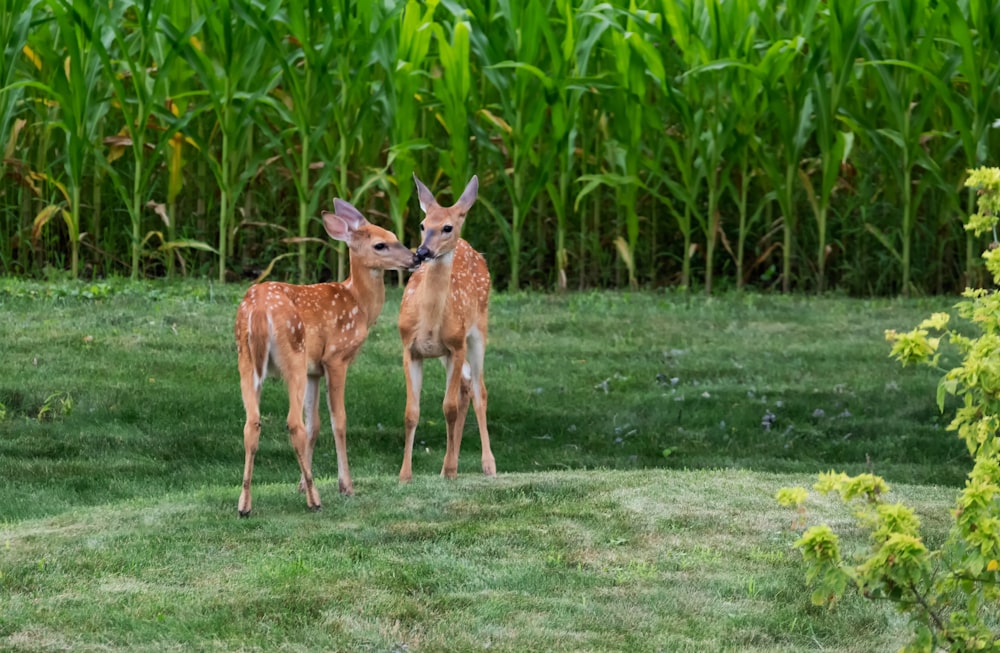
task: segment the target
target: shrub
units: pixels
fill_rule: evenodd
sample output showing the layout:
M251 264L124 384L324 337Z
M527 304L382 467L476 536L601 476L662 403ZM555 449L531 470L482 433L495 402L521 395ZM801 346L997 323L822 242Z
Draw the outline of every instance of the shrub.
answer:
M854 477L836 473L821 474L813 489L821 493L837 492L852 508L859 525L871 535L863 551L845 553L837 534L825 524L807 528L795 545L802 553L807 566L806 580L815 588L811 598L815 604L831 604L852 586L871 600L889 600L910 616L915 630L904 652L955 651L1000 651L1000 463L1000 294L997 290L968 289L956 309L956 326L948 313L936 313L908 333L885 332L892 347L890 355L904 364L939 365L941 343L953 345L960 357L960 363L942 374L936 400L942 412L948 395L961 402L948 428L966 443L973 464L964 488L959 492L948 536L939 548L929 548L920 535L920 520L911 508L884 500L889 488L883 479L868 473ZM978 235L992 231L994 242L984 255L988 268L1000 286L1000 255L995 228L1000 209L1000 168L981 168L971 172L966 185L979 191L978 213L970 218L967 227ZM800 516L808 495L800 488L779 490L778 502L798 507Z

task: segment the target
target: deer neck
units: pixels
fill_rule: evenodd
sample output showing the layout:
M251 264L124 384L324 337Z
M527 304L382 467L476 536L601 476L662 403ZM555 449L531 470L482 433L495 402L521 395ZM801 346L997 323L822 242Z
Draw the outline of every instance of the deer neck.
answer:
M430 324L439 324L443 321L443 317L448 299L451 293L452 271L454 256L454 250L440 257L426 263L424 277L421 286L421 294L422 314Z
M384 271L377 269L366 268L356 264L352 260L350 275L343 285L355 298L360 308L365 314L367 326L372 327L381 312L385 299Z

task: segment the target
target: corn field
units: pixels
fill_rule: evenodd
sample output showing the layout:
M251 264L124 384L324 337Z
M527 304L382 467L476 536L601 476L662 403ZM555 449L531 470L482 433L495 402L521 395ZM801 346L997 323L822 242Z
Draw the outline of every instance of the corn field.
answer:
M481 177L480 197L463 235L486 256L499 288L681 287L707 291L744 287L812 292L834 289L859 295L949 292L983 280L979 243L963 229L976 200L962 185L969 168L996 164L1000 136L1000 4L992 0L440 0L104 0L0 0L0 148L0 274L30 276L210 276L220 281L272 277L302 282L344 277L346 253L325 238L318 214L339 195L414 246L420 237L411 175L416 171L436 193L460 192L473 173Z

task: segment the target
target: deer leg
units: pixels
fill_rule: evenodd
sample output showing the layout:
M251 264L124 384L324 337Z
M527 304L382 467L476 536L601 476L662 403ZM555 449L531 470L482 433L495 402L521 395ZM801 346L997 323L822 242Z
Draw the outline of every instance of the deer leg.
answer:
M404 349L403 361L406 384L405 433L404 455L399 477L401 483L409 482L412 478L412 455L415 433L419 420L420 410L420 396L422 385L422 369L423 361L419 359L413 359L408 349Z
M465 415L468 407L467 397L463 407L462 387L464 374L464 350L445 355L446 377L446 390L443 404L447 433L446 450L441 475L446 478L453 479L457 477L458 460Z
M244 429L245 462L242 485L242 489L238 505L238 512L241 517L249 517L252 508L251 483L254 461L258 447L261 428L259 408L260 395L263 379L256 380L252 362L248 360L244 362L241 358L240 362L241 392L246 414L246 419Z
M312 462L314 451L318 438L320 427L318 398L319 392L319 377L308 376L305 397L305 407L306 431L308 438L308 443L306 459L306 467L312 470ZM301 475L298 487L299 493L305 494L305 476Z
M311 469L308 465L309 457L309 445L307 431L303 421L303 410L306 392L306 374L289 373L286 378L289 394L289 410L287 418L289 437L302 473L307 504L310 509L318 511L321 507L321 501L315 485Z
M338 468L338 484L340 493L347 496L353 496L353 484L349 470L346 440L346 416L344 396L347 369L348 365L343 362L327 367L326 374L328 385L327 400L336 448Z
M483 337L475 330L475 337L471 334L467 341L468 347L468 359L471 379L469 384L472 394L471 398L475 413L480 436L482 456L481 460L483 473L488 476L494 476L496 472L495 460L491 450L486 418L487 408L487 392L483 377L483 366L485 345Z

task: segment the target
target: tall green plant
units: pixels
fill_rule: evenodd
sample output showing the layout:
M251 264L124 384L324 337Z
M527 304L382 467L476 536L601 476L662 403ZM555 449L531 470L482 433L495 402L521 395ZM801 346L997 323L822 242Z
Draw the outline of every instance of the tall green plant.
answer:
M394 182L388 189L390 217L398 238L404 239L405 215L414 187L412 178L417 169L416 152L428 146L427 139L422 136L421 114L426 101L422 99L428 76L425 67L433 36L437 31L440 47L447 51L448 44L440 39L440 28L433 20L438 1L434 0L425 3L409 0L399 16L396 40L384 39L387 44L394 47L387 48L381 62L391 83L387 85L386 94L390 157L389 164ZM468 87L469 64L467 58L463 61L456 58L447 64L449 79L464 76ZM453 178L455 184L462 183L458 178ZM461 131L462 124L455 127ZM468 52L466 40L466 57Z
M161 21L166 21L165 4L149 0L119 2L109 7L93 40L103 62L106 76L124 125L120 137L114 140L113 151L124 149L131 154L131 185L123 172L110 165L118 153L107 156L109 176L125 205L131 222L131 278L138 279L143 245L142 220L144 209L151 200L151 184L157 168L153 163L171 143L182 123L168 109L168 85L169 73L179 53L178 45L189 40L194 30L194 26L173 43L162 37L160 30ZM171 260L170 249L178 244L172 241L161 243ZM185 244L212 251L206 244L192 241ZM99 163L105 160L101 157L95 157Z
M459 185L473 176L470 148L470 120L473 114L471 103L474 91L471 52L471 25L464 17L456 16L451 23L450 38L445 24L438 24L435 29L440 67L439 74L434 75L432 82L433 93L440 106L439 113L435 116L447 134L447 146L440 151L439 164L445 175Z
M481 112L503 145L509 160L502 163L504 173L501 177L511 199L510 222L499 222L508 247L510 276L508 287L516 291L520 285L524 226L538 196L544 190L554 164L554 153L547 148L546 130L550 124L550 100L555 92L555 84L545 71L561 51L546 4L541 0L528 0L524 3L500 0L498 16L488 28L491 39L506 43L511 49L505 52L483 52L487 57L500 55L506 59L487 59L487 77L497 91L500 115L486 109Z
M268 64L266 42L245 22L239 18L237 6L249 0L196 0L195 36L188 40L173 25L161 24L171 42L181 47L187 61L196 72L203 90L201 111L207 111L214 119L212 133L218 135L218 149L210 142L201 142L199 148L217 184L219 192L218 241L217 251L218 269L217 278L224 282L230 252L231 230L235 222L235 204L255 171L255 161L260 157L252 148L255 126L254 113L275 80L265 76L272 69Z
M35 41L37 53L48 47L52 48L41 57L52 73L48 83L29 81L22 84L35 87L51 99L53 118L49 125L62 133L63 154L58 166L65 184L49 178L59 190L62 199L43 208L33 221L36 235L54 216L61 216L67 226L70 248L70 271L75 279L79 273L79 254L81 238L82 194L86 176L94 162L100 128L109 106L103 85L103 67L98 49L91 40L94 33L99 32L105 15L100 8L87 3L71 0L49 0L47 5L53 16L54 39L50 42Z
M595 1L590 1L577 8L568 0L556 0L557 17L562 21L563 37L560 56L554 57L550 68L554 87L550 106L551 116L551 130L549 137L556 156L552 177L546 184L548 198L556 219L556 226L554 258L557 287L564 290L568 287L567 271L568 263L567 232L571 206L570 191L574 174L579 174L578 155L582 97L598 82L586 76L591 56L608 24L594 19L591 12ZM582 129L590 129L590 125L584 125Z
M334 171L321 160L320 156L335 110L331 89L327 81L336 42L334 35L336 5L330 0L254 0L245 4L236 4L238 15L255 29L268 48L266 59L275 66L267 83L270 93L259 100L269 108L268 114L256 113L265 130L271 128L277 155L286 165L297 196L297 251L299 282L305 283L308 275L307 246L310 241L309 227L315 216L323 191L333 177Z
M774 193L761 193L758 181L763 174L759 161L762 156L761 149L768 146L758 132L767 117L766 104L758 102L763 86L763 77L756 68L753 50L742 50L737 56L728 76L732 97L730 109L736 116L729 153L731 160L729 180L726 186L735 206L737 217L737 241L734 259L736 270L736 289L740 290L744 288L747 276L751 268L746 262L747 247L752 231L759 224L765 208L774 200ZM755 255L758 262L766 261L771 254L769 247L765 247Z
M684 44L683 57L691 78L684 83L685 92L694 92L700 107L693 115L684 111L680 113L693 119L688 126L696 130L690 133L696 153L695 165L699 166L706 185L706 211L694 211L705 237L705 293L712 292L716 248L722 228L720 216L722 197L727 185L738 124L753 110L754 102L747 106L739 106L732 99L737 87L743 80L743 65L755 46L757 20L750 0L738 0L726 4L718 0L703 0L691 4L690 13L684 14L673 8L666 13L674 34L685 32L690 36L681 40Z
M864 67L873 76L879 95L882 112L868 112L858 118L880 156L898 194L901 215L898 250L890 237L874 232L900 262L901 293L908 296L911 291L913 233L922 196L933 183L943 184L939 164L926 149L927 128L938 101L944 100L940 79L950 79L951 72L944 69L933 35L939 25L944 24L946 4L927 0L889 0L875 4L882 30L862 41L868 60Z
M971 169L987 164L990 157L989 137L992 123L1000 112L1000 10L1000 4L989 0L971 0L961 3L956 0L947 0L948 32L954 44L954 49L950 56L956 60L955 76L944 92L952 98L950 105L953 109L949 117L953 120L961 146L964 168ZM970 232L966 239L966 283L970 285L975 277L976 259L974 255L975 240ZM975 189L969 188L965 197L965 215L972 214L976 199Z
M695 222L707 225L701 204L703 189L711 170L699 159L702 135L712 129L709 123L713 117L706 108L705 94L695 75L688 74L692 66L709 60L702 37L709 16L704 2L675 2L664 0L659 6L661 13L657 19L637 22L655 44L661 63L652 69L660 73L653 76L665 101L650 103L649 111L651 123L663 125L661 137L654 140L651 153L643 158L643 168L648 178L649 188L674 217L682 238L681 265L681 286L686 290L691 287L691 259L695 249L693 238ZM661 186L667 189L666 194L652 191Z
M844 128L841 112L846 93L851 89L857 55L864 30L872 10L871 4L864 0L847 0L829 5L824 23L826 29L815 39L813 56L817 59L809 82L813 100L816 145L819 151L819 183L817 188L806 170L799 168L800 176L814 214L817 229L816 288L819 293L825 291L828 235L828 218L831 204L842 166L850 154L854 141L854 132Z
M23 73L22 68L29 59L24 53L32 23L36 20L40 0L9 0L4 3L4 11L0 13L0 43L5 44L0 55L0 180L6 179L8 166L14 162L19 132L23 129L24 119L18 124L17 119L22 110L23 87L14 86ZM20 230L17 220L17 207L8 205L2 209L2 228L7 237L0 241L0 266L8 270L13 268L13 246Z
M331 157L329 163L335 172L333 180L337 196L348 198L363 194L366 188L376 183L383 173L388 124L392 117L379 112L385 104L386 75L384 69L374 65L379 50L391 47L387 42L393 39L393 7L377 2L356 3L351 0L337 0L333 14L334 22L331 28L334 39L334 52L338 53L327 81L333 85L334 108L332 112L333 126L326 134L326 147ZM346 278L347 253L343 243L336 246L336 266L338 279Z
M793 275L792 264L794 256L795 236L798 229L798 215L795 199L800 163L814 127L813 95L810 91L809 81L813 76L817 61L815 57L810 56L809 47L818 16L819 0L796 0L787 4L784 12L774 12L762 7L757 11L767 46L758 67L763 80L764 95L770 117L765 126L775 146L761 149L761 166L765 171L775 192L782 215L782 288L785 293L791 290Z
M612 111L616 117L611 126L616 142L610 143L609 158L620 178L614 186L619 212L623 217L625 237L616 237L616 245L627 269L629 285L636 288L638 282L636 271L636 247L639 235L640 221L638 213L638 190L640 186L640 162L642 158L645 106L648 91L647 72L657 82L666 78L661 61L652 43L644 39L639 25L653 19L639 14L634 0L622 26L616 21L611 23L619 29L609 31L611 40L610 49L616 65L615 89L609 96Z

